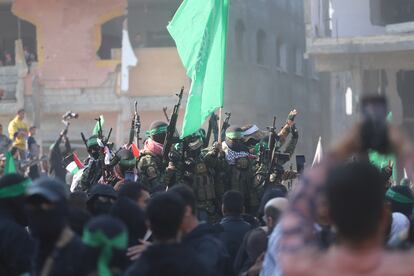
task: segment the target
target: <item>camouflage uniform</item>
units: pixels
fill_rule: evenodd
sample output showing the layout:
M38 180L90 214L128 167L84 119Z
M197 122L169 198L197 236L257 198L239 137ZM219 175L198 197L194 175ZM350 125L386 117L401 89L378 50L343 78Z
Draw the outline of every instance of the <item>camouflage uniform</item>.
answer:
M231 127L226 133L226 141L223 145L223 149L225 153L227 162L224 168L222 168L222 175L225 176L226 186L226 190L235 190L241 192L244 198L246 212L255 215L260 204L260 199L255 186L254 175L254 168L255 160L253 155L248 152L248 148L236 150L232 148L231 144L237 143L241 146L243 144L242 140L242 132L241 128L235 127Z
M85 161L85 168L83 172L80 181L78 186L77 184L76 190L84 191L87 192L93 185L97 184L102 176L102 165L100 161L99 163L98 157L96 153L99 146L97 141L97 137L95 135L90 137L87 141L87 150L90 155Z

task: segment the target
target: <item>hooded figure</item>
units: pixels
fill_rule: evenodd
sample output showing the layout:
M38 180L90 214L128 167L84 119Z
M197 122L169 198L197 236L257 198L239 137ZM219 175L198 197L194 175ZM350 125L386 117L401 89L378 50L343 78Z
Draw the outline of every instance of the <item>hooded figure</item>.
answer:
M83 242L86 246L84 258L86 262L85 267L85 275L99 275L103 276L120 275L124 271L128 264L128 260L126 256L126 250L128 243L128 232L126 226L118 219L105 215L104 215L93 218L86 226L82 238Z
M30 185L27 192L28 196L26 200L26 209L28 220L29 229L32 235L37 241L36 251L32 271L32 275L82 275L80 270L82 259L80 256L83 252L84 248L80 240L68 226L68 217L69 215L67 201L69 193L68 188L63 182L48 178L40 178Z
M24 196L28 185L30 185L30 180L18 174L9 174L0 178L0 265L0 275L21 275L30 272L31 262L34 252L34 243L25 229L27 225L27 219L24 210Z
M117 198L117 194L113 187L109 185L99 184L93 186L91 190L86 204L89 212L94 216L102 215L104 214L108 214L110 211Z

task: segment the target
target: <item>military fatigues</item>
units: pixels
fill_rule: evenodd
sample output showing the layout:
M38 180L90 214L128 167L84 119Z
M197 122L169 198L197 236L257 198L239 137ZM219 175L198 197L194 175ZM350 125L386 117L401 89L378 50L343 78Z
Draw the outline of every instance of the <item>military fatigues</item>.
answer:
M164 191L166 187L164 177L165 179L165 173L163 170L163 161L161 156L155 155L149 151L145 150L141 153L137 166L140 182L149 190L151 194L160 191Z
M289 171L285 171L283 167L289 160L283 160L277 159L274 167L271 171L269 176L268 174L269 172L268 168L269 160L260 160L263 162L257 162L255 172L255 185L258 189L258 194L261 195L265 192L264 191L274 186L275 185L280 184L284 180L291 179L295 177L296 173ZM298 141L298 133L295 127L292 128L285 126L282 130L278 135L279 138L275 146L275 153L281 153L288 154L290 159L294 152ZM291 139L284 150L281 150L286 141L288 136L292 132ZM269 181L266 179L269 178Z

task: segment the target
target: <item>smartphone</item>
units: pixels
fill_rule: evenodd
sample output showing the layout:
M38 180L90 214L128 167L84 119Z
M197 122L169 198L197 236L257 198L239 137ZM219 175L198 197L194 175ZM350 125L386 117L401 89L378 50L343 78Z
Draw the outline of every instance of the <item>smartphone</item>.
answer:
M304 170L306 162L306 159L304 155L297 155L296 158L296 164L297 172L301 175Z
M361 111L363 122L361 131L361 135L362 145L364 150L374 150L384 154L389 152L390 148L390 145L388 137L387 114L388 112L387 100L384 96L376 95L366 96L362 99L361 104Z

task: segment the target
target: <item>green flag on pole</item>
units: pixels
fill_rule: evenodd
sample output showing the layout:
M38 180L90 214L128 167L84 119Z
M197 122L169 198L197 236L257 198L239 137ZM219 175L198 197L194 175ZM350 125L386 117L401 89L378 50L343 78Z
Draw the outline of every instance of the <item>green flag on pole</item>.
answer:
M372 150L367 154L369 154L369 158L371 163L377 167L377 168L382 169L386 167L390 164L393 164L393 168L392 179L395 181L397 181L396 162L396 157L392 154L388 155L384 155ZM392 112L389 112L387 116L387 121L391 123L393 118Z
M92 135L98 135L98 133L100 129L99 125L99 121L97 121L92 133ZM101 126L103 129L104 121L104 116L102 115L100 115Z
M17 172L17 171L13 156L12 156L11 152L7 152L6 155L5 165L4 170L4 175L15 173Z
M194 133L201 127L208 116L218 108L223 106L225 70L227 40L228 13L229 9L228 0L184 0L167 28L172 37L175 41L179 55L186 70L187 75L191 78L192 82L190 90L183 124L182 137L185 137Z

